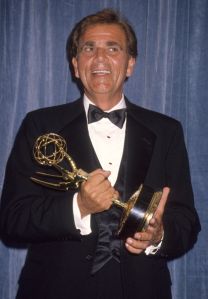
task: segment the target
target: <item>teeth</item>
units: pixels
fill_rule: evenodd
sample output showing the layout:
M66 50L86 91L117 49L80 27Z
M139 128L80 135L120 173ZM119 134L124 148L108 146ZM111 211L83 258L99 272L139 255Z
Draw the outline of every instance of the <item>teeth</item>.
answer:
M110 74L110 71L106 70L96 70L91 73L98 74Z

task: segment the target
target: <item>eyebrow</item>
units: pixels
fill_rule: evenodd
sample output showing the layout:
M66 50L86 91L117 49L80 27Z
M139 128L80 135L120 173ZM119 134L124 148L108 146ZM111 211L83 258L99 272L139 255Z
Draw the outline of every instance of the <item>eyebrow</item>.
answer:
M82 48L87 45L88 46L93 46L97 43L94 41L87 41L85 42L80 44L80 48ZM122 47L118 42L112 41L107 41L106 44L108 46L118 46L121 50L122 48Z
M92 41L87 41L83 43L82 42L80 46L82 47L86 45L94 45L96 43Z
M107 45L112 46L116 45L120 47L122 46L117 42L113 41L109 41L108 40Z

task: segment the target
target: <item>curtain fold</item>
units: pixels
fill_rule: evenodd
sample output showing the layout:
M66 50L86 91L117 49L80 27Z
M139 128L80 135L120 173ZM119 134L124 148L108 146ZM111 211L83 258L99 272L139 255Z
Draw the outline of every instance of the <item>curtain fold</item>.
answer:
M126 82L125 93L130 100L141 106L167 114L181 121L183 125L190 162L191 173L196 204L202 226L198 242L193 250L181 258L169 263L171 274L173 299L208 299L208 256L206 252L208 245L207 196L206 187L208 179L208 124L207 120L208 110L208 38L207 34L208 22L208 0L105 0L101 1L93 0L0 0L0 105L1 109L0 126L0 193L2 188L5 166L10 151L18 128L26 113L37 108L60 104L74 100L79 97L79 90L72 81L66 58L65 47L68 34L76 22L86 15L107 7L118 9L128 18L134 27L138 38L138 50L139 54L136 68L133 76ZM0 299L14 299L17 287L18 277L25 259L26 249L10 248L0 242Z

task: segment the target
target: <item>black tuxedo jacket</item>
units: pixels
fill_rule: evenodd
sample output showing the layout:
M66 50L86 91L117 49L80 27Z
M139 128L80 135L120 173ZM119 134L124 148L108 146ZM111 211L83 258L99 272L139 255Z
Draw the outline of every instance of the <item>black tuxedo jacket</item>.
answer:
M74 102L59 106L42 109L28 114L24 120L16 138L7 166L1 204L1 230L2 238L29 243L28 255L20 277L20 287L25 295L21 298L39 299L46 298L55 299L82 298L82 287L88 280L96 247L98 231L96 222L92 214L92 233L87 236L81 236L79 231L75 227L72 209L72 200L75 190L62 192L46 188L32 182L30 178L37 171L54 171L50 168L45 170L33 160L33 146L38 136L52 132L58 134L65 138L68 146L68 152L76 162L78 167L90 172L101 166L100 165L89 138L82 98ZM171 283L166 263L170 259L180 256L190 249L196 241L200 226L194 206L187 155L181 126L179 122L167 116L141 108L127 101L127 124L124 150L126 158L121 163L126 163L125 172L122 177L124 186L123 199L128 199L142 182L157 189L168 185L171 190L166 207L164 217L164 238L162 246L155 256L135 255L129 253L123 246L121 258L121 268L125 291L129 298L150 299L156 298L163 299L169 298L167 294Z

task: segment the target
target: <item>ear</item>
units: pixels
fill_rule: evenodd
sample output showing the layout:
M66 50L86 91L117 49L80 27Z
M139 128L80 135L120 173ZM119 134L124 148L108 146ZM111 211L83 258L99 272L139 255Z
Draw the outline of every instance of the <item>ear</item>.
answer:
M136 59L134 57L130 56L128 63L128 65L126 73L126 77L130 77L132 75L136 61Z
M72 59L72 64L74 69L74 73L76 78L79 78L78 63L76 58L74 56Z

